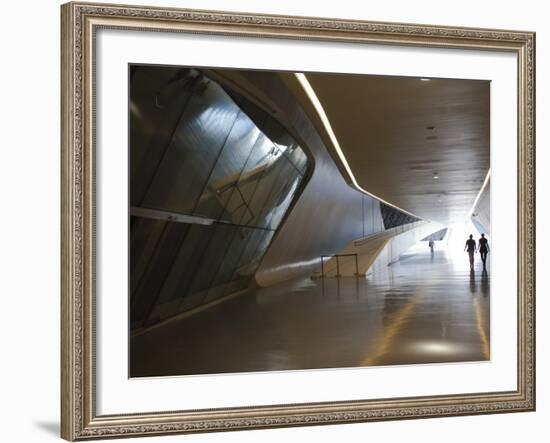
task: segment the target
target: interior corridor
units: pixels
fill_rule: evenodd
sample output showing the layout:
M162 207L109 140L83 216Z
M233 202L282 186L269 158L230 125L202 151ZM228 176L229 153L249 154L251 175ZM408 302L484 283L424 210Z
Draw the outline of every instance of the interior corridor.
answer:
M432 256L425 242L390 266L377 267L366 277L351 277L316 279L302 278L265 288L248 290L218 304L157 326L132 338L131 359L132 376L156 376L348 367L384 365L477 361L489 360L489 303L489 274L483 271L478 253L474 272L470 272L467 254L453 247L452 253L438 244Z

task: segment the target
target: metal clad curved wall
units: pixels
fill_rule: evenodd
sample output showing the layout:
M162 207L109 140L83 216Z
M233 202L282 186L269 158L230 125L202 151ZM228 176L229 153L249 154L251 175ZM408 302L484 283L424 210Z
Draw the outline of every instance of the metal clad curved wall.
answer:
M249 285L275 233L298 192L307 169L307 158L298 144L266 113L258 109L253 120L235 102L220 85L197 70L149 66L133 66L131 70L130 111L130 186L131 192L130 259L131 324L133 329L154 324L161 320L230 294ZM274 140L268 135L277 133L278 137Z
M385 229L379 201L351 187L345 180L313 124L292 93L292 84L296 88L297 82L293 74L250 71L242 71L236 72L217 70L221 76L240 86L243 90L256 91L268 98L277 115L313 158L314 166L312 174L302 193L291 210L264 257L256 273L256 280L259 285L266 286L313 272L319 267L321 255L337 253L351 241L381 231ZM386 213L400 212L388 206ZM406 223L412 221L404 218L401 222Z

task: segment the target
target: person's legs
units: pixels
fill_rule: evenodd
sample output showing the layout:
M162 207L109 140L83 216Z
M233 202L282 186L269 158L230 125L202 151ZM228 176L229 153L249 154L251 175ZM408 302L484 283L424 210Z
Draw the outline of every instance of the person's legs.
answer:
M472 251L468 251L470 266L471 269L473 269L474 261L474 252Z
M487 252L483 251L484 252L480 252L481 258L483 265L484 269L486 266L486 264Z

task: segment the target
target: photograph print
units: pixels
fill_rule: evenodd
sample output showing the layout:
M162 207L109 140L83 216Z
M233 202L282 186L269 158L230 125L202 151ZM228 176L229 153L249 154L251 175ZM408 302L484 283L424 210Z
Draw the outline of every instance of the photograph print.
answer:
M305 370L490 361L490 332L491 227L490 212L490 81L335 73L272 71L133 64L129 65L129 172L129 377L147 377Z

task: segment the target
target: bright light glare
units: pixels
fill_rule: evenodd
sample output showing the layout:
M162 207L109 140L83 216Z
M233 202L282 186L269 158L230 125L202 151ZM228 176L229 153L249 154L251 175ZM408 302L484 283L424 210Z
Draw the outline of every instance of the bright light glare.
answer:
M449 227L447 247L447 254L451 257L451 261L454 267L465 268L463 269L469 268L469 262L464 251L465 244L470 234L473 235L475 240L477 241L479 233L474 224L469 219L464 222L454 224Z
M428 341L426 342L421 342L414 344L414 347L417 352L420 352L432 354L436 353L441 354L448 354L453 355L460 352L464 350L464 346L460 344L456 343L442 342Z

